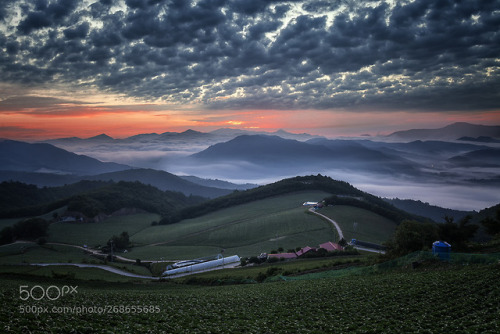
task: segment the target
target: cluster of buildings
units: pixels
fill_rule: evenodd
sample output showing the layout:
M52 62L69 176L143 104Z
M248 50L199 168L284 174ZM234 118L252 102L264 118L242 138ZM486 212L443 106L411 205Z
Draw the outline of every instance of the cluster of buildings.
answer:
M320 244L318 248L309 247L309 246L304 247L297 251L292 253L290 252L286 253L270 254L267 255L268 258L289 259L294 259L302 256L310 252L315 252L319 249L322 248L329 252L336 251L342 251L345 249L337 243L333 243L329 241L322 244Z

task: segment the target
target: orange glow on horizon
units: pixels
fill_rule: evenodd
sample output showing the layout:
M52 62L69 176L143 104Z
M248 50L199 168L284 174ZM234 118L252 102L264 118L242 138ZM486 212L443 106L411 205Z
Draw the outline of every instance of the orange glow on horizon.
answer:
M53 138L74 137L87 138L104 133L114 138L124 138L143 133L181 132L190 129L207 132L226 127L272 132L281 129L296 133L305 132L329 137L342 136L358 136L366 133L371 135L386 134L396 131L414 128L438 128L457 121L488 125L500 125L500 111L464 114L466 113L412 112L373 112L318 110L286 110L202 111L144 111L111 109L101 106L90 107L86 106L79 108L74 107L66 114L59 112L46 114L41 111L5 112L0 113L0 138L20 140L39 140Z

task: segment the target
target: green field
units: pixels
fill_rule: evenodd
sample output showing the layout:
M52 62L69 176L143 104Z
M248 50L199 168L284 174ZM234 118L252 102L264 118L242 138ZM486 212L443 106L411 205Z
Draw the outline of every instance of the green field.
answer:
M205 272L173 279L176 282L187 283L185 282L196 283L210 283L216 281L235 281L237 282L246 280L255 281L259 280L259 275L264 275L268 277L279 275L292 276L302 275L306 273L312 273L321 271L336 270L350 266L358 266L365 265L371 261L370 256L362 255L355 255L351 256L344 256L321 258L301 259L290 261L281 261L274 263L265 263L255 266L249 265L242 267Z
M59 245L45 245L41 246L35 243L17 243L13 244L0 246L0 264L11 264L27 262L30 263L56 263L75 262L89 261L92 259L89 255L85 254L83 250L74 247Z
M320 212L325 215L335 220L340 226L346 240L349 241L354 238L364 241L376 243L380 244L388 240L394 232L397 226L394 222L373 212L360 208L349 206L337 205L323 208ZM357 223L356 229L354 230L353 222Z
M54 245L48 244L41 246L35 243L15 243L7 245L0 246L0 265L30 264L31 263L76 263L99 264L106 264L123 270L141 275L151 276L151 272L145 267L132 264L113 262L106 262L101 259L93 257L86 253L81 249L64 245ZM73 268L75 271L82 270L81 268ZM38 268L42 271L46 269Z
M65 243L77 245L82 245L86 244L91 247L99 245L104 246L113 235L118 235L124 231L127 231L130 237L146 228L151 227L151 222L160 220L160 215L147 213L141 214L113 217L105 220L99 223L55 223L50 225L48 233L49 234L48 241L53 242Z
M211 255L225 249L226 254L237 254L241 256L252 256L281 247L285 249L307 246L316 246L323 242L336 240L337 236L331 225L318 217L307 213L307 209L302 206L303 202L310 200L320 200L329 194L322 192L301 192L253 202L228 208L193 219L185 220L175 224L159 226L151 226L133 235L130 239L137 245L126 256L130 258L145 258L186 259Z
M61 285L65 285L71 282L78 282L77 284L83 284L94 281L106 282L110 283L121 282L137 283L138 282L150 281L151 280L129 277L120 275L104 270L97 268L80 268L73 266L44 266L46 267L38 266L0 265L0 276L12 277L21 276L27 279L38 282L43 282L48 279L53 280L54 283ZM134 273L144 275L139 268L138 272L132 271Z
M418 269L403 269L362 276L288 282L222 286L190 286L167 283L133 284L127 283L90 283L49 279L13 278L0 274L0 316L3 333L19 333L23 332L40 333L112 333L347 333L441 333L445 331L452 333L498 333L500 329L500 286L496 280L500 277L500 265L443 266ZM51 301L46 299L22 301L20 297L20 286L60 286L67 285L78 285L78 293Z
M0 247L0 264L51 262L63 263L68 262L89 262L93 260L81 250L71 247L65 248L61 245L50 245L54 242L81 246L86 245L93 248L105 245L112 236L127 231L133 246L128 253L118 254L133 260L139 259L143 261L176 260L189 259L208 256L220 253L223 248L227 255L251 256L282 247L286 249L308 246L314 247L323 242L339 240L337 234L331 225L320 218L307 212L307 208L302 206L303 202L312 200L318 201L329 195L320 191L294 193L231 207L193 219L186 220L170 225L152 226L150 222L159 221L160 217L155 214L141 214L113 217L99 223L54 223L49 226L47 245L40 246L35 243L12 244Z

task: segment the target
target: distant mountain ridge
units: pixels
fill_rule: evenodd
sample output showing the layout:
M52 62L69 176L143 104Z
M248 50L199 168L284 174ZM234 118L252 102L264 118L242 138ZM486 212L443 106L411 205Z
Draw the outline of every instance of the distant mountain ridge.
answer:
M225 128L221 128L210 132L202 132L190 129L182 132L147 133L133 135L122 139L112 138L106 134L102 134L87 138L71 137L44 140L43 143L53 143L51 144L64 143L70 144L72 143L95 142L133 142L137 140L144 141L153 141L173 139L190 139L203 138L213 140L226 140L234 138L241 135L273 135L288 139L293 139L303 141L315 138L323 138L320 136L303 133L299 134L291 133L281 129L275 132L253 131L239 129Z
M0 142L0 170L7 170L27 172L41 172L57 174L64 174L87 175L118 171L130 169L130 166L109 162L102 162L96 159L85 156L72 153L49 144L41 143L32 144L18 141L5 140Z
M295 157L300 156L304 159L324 160L324 148L319 146L282 138L278 136L254 135L241 135L227 142L216 144L201 152L191 155L195 158L205 160L245 160L256 164L269 162L271 160L277 164L284 164L289 163L290 158L295 160Z
M415 164L395 156L391 156L365 147L353 141L343 140L329 140L322 138L317 138L302 142L290 139L285 139L277 136L261 135L241 135L227 142L215 144L207 149L190 156L194 164L227 164L232 162L236 165L243 164L248 172L254 169L274 170L279 172L287 170L291 174L296 174L313 170L319 171L326 168L337 169L365 170L398 173L416 173Z
M476 213L472 211L466 211L454 210L431 205L429 203L425 203L421 201L402 199L394 198L396 199L389 199L385 198L384 200L390 203L394 206L406 212L422 216L429 218L438 223L445 223L445 216L452 218L456 221L458 221L467 215L472 215Z
M173 191L180 192L186 195L194 195L209 198L213 198L226 195L232 192L232 190L206 186L191 182L173 174L167 172L150 169L133 169L91 176L84 178L87 180L98 180L105 181L112 180L115 182L123 181L130 182L138 181L146 185L151 185L163 191Z
M438 129L414 129L395 132L387 136L387 138L405 141L420 140L457 140L462 137L476 137L485 136L495 138L500 138L500 126L495 126L479 125L462 122L457 122Z
M0 182L13 180L41 186L60 186L75 183L83 180L122 181L133 182L138 181L144 184L154 186L163 191L175 191L180 192L188 196L192 195L210 198L222 196L231 192L237 185L226 184L226 190L200 184L202 180L197 183L191 182L168 172L159 170L132 168L132 167L111 162L102 162L84 155L78 155L46 143L37 143L33 144L6 140L0 142ZM105 136L100 135L90 140L110 140Z

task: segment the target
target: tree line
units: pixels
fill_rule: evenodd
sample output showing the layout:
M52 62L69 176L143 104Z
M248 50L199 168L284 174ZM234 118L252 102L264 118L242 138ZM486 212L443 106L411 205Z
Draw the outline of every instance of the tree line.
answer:
M319 174L310 176L302 176L286 179L270 184L242 191L235 191L231 194L213 199L194 206L183 208L169 215L163 216L160 222L160 225L177 223L182 220L194 218L226 208L268 198L274 196L302 191L317 190L335 194L358 196L365 194L346 182L334 180L332 178Z
M498 209L495 217L488 217L480 221L480 225L471 223L472 216L468 215L456 222L450 217L444 217L444 222L439 224L433 223L424 223L412 220L405 220L398 226L392 238L386 244L389 256L399 256L422 250L430 250L433 242L440 240L448 242L451 245L454 252L469 252L469 242L474 236L481 226L484 228L486 233L496 240L500 240L500 209Z

